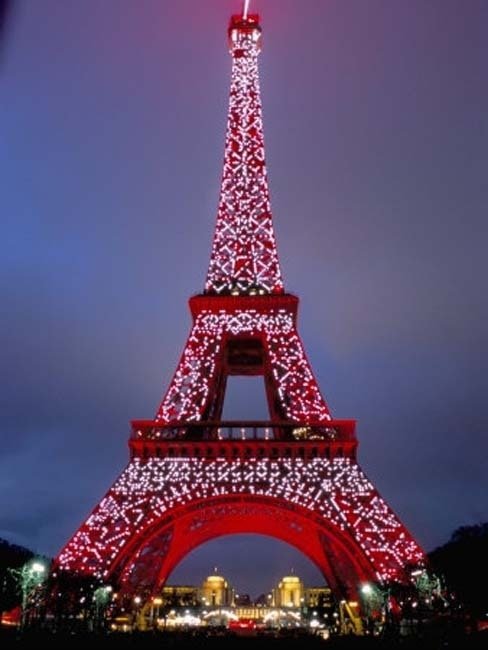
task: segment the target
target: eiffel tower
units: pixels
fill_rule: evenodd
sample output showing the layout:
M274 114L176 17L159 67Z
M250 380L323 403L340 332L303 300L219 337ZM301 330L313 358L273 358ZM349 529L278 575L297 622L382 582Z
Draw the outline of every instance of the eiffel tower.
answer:
M355 598L363 581L405 580L406 566L424 563L424 553L357 464L355 421L333 419L318 386L297 330L298 297L285 292L274 235L266 170L258 64L262 35L258 16L245 12L231 18L228 33L232 68L223 175L213 246L204 292L189 299L193 325L173 378L153 420L132 421L129 464L57 557L58 567L119 585L127 593L157 593L177 564L193 549L218 536L242 533L263 534L282 540L302 551L320 570L337 596ZM263 376L270 419L266 421L222 421L222 414L227 378L234 375Z

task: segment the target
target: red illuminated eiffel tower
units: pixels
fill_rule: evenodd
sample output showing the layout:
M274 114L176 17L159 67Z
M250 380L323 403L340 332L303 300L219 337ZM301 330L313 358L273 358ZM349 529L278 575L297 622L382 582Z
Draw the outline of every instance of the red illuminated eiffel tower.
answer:
M193 325L176 372L153 421L133 421L128 466L58 556L57 566L117 583L128 591L143 590L155 594L181 559L199 545L218 536L243 532L269 535L285 541L302 551L321 569L329 585L342 597L356 595L361 582L404 578L406 565L422 563L425 555L359 467L356 457L355 421L333 419L319 389L296 328L298 298L284 291L273 229L266 171L258 67L261 37L258 15L244 15L231 18L228 34L233 65L222 186L213 246L204 293L189 299ZM270 415L267 422L222 422L221 416L228 375L263 375Z

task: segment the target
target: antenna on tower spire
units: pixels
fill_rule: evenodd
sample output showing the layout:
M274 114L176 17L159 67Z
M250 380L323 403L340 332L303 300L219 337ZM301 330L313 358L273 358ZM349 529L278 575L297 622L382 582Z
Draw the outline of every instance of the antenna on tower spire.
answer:
M244 0L243 7L243 19L246 20L247 20L248 16L248 12L249 8L250 0Z

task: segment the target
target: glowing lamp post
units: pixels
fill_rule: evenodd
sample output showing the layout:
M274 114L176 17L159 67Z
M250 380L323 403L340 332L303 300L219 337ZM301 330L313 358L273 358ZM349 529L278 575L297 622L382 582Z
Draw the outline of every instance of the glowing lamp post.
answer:
M134 608L133 611L133 629L134 629L138 630L140 626L140 622L141 608L142 599L140 596L136 595L133 599Z
M374 634L375 621L381 618L384 625L386 622L388 607L388 591L386 591L376 584L364 583L360 589L364 606L364 610L366 626L366 634Z
M16 572L19 578L22 596L22 600L21 629L24 629L27 621L27 613L29 601L38 587L42 585L47 576L47 568L45 564L38 560L33 560L24 565L21 569Z
M93 599L95 604L95 618L97 627L99 628L103 627L103 621L104 623L106 609L111 599L111 596L113 589L110 585L106 585L100 587L96 589L93 595Z
M372 595L373 593L373 589L372 587L369 583L365 583L361 588L361 592L364 596L368 597Z
M363 596L364 610L367 628L369 631L369 627L372 605L372 599L374 594L374 590L372 585L368 583L364 583L361 587L360 591L362 596Z

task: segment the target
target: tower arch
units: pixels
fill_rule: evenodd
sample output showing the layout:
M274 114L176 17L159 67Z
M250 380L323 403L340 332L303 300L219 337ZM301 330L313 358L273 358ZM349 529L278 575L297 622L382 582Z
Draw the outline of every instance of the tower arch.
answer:
M131 592L142 589L154 593L161 589L175 568L196 548L216 538L246 533L264 535L287 543L305 555L319 570L337 597L356 598L359 583L376 579L374 569L364 556L358 543L335 524L298 505L280 498L255 495L234 495L197 501L181 506L141 531L127 548L123 550L115 560L110 570L111 575L118 576L122 589Z

